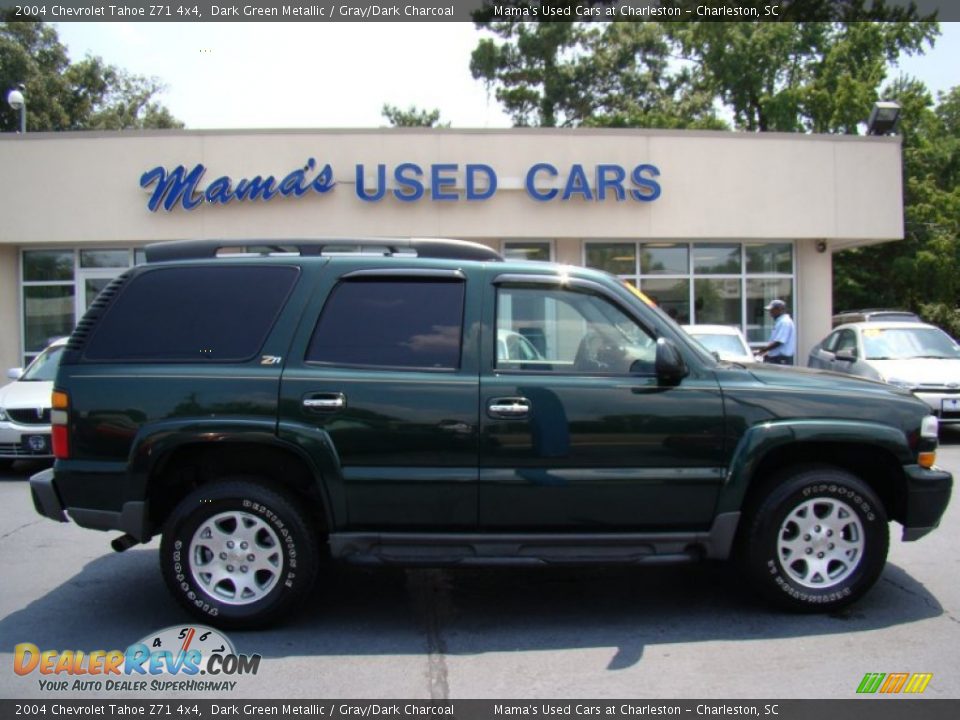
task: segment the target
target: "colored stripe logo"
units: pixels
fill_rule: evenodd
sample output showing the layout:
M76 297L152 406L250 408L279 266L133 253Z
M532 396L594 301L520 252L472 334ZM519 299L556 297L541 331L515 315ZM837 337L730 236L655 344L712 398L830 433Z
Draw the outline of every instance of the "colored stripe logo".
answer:
M866 673L856 691L859 694L895 694L902 693L919 694L924 692L933 677L933 673L900 673Z

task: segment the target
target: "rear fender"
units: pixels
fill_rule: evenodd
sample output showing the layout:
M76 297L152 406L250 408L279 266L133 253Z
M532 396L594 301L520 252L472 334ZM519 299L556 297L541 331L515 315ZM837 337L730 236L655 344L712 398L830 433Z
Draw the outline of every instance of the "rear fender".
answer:
M165 463L180 449L190 446L242 444L266 446L296 455L307 466L322 500L328 528L334 528L334 518L344 516L337 511L342 506L342 498L329 491L330 477L339 488L340 470L332 444L326 433L313 428L299 427L299 433L285 432L283 439L277 436L275 422L256 419L179 418L142 426L133 443L129 459L130 499L142 499L146 497L150 479L163 472Z

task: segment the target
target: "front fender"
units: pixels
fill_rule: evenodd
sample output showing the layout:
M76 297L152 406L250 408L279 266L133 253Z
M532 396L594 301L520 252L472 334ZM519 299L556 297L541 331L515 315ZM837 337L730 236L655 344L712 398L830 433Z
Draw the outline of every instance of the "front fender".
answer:
M916 462L906 437L902 431L885 424L857 421L833 420L787 420L761 423L750 428L741 437L734 450L727 475L719 497L716 513L740 511L749 486L755 480L758 467L770 453L785 446L806 443L826 444L830 443L866 445L888 452L904 466Z

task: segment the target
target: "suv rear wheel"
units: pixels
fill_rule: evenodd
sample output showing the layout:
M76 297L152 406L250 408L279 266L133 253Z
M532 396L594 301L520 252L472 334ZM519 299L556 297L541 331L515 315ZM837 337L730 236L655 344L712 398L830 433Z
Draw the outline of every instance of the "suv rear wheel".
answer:
M785 472L746 516L740 552L748 576L761 593L782 607L797 611L820 612L838 609L859 599L876 582L885 564L889 541L888 520L882 503L870 487L849 472L831 466L809 466Z
M168 588L180 603L198 617L222 628L250 628L266 625L288 612L301 601L314 582L318 566L317 538L309 521L291 498L255 479L237 478L201 486L178 504L165 524L160 550L161 566Z

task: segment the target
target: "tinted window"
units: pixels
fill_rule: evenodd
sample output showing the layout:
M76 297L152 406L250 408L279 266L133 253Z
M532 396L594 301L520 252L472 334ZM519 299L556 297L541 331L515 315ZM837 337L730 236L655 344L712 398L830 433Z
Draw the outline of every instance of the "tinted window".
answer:
M316 327L307 354L307 361L344 365L422 369L455 369L459 367L464 295L464 283L460 281L391 279L346 281L338 286L327 301Z
M98 325L85 351L85 358L91 360L236 362L251 359L259 351L296 280L298 270L292 267L236 266L190 267L152 269L134 278L123 290Z

